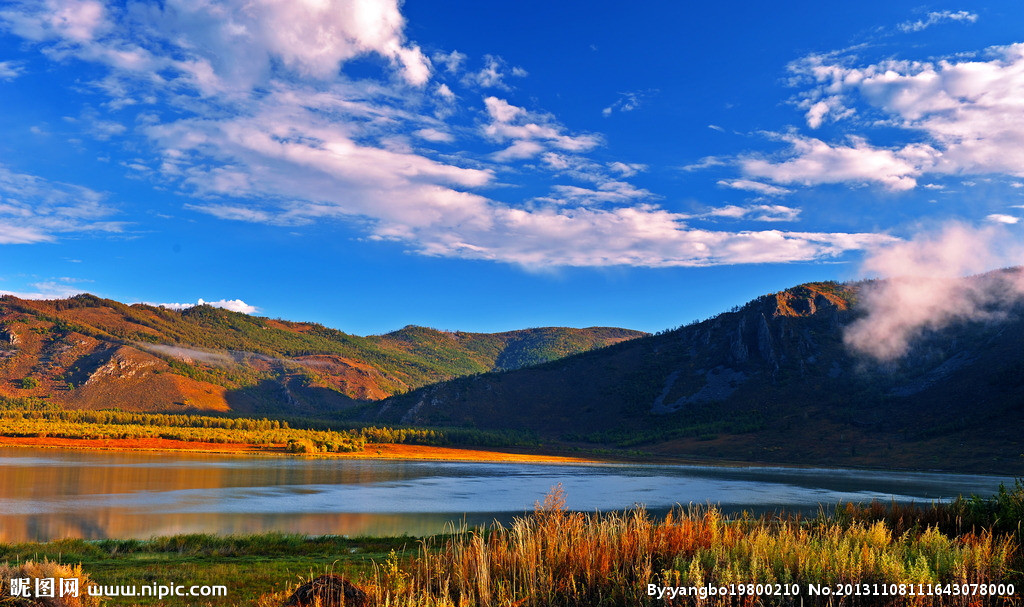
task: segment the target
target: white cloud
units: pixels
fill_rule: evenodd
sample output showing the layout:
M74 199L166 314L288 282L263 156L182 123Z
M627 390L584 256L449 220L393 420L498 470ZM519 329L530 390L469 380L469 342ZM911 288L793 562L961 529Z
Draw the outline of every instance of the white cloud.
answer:
M105 141L114 136L123 134L128 129L122 124L117 122L104 120L93 120L88 123L90 131L97 139Z
M881 235L768 232L719 232L689 228L685 217L648 204L613 209L587 208L592 205L626 203L650 193L593 173L597 188L555 187L561 200L531 209L515 208L474 194L411 179L395 169L425 160L407 155L370 153L334 137L329 125L303 127L301 132L317 132L321 139L306 146L265 136L259 131L269 125L288 130L288 123L270 117L232 124L195 139L195 124L178 134L167 133L166 147L179 150L186 137L200 147L224 150L234 162L249 162L246 186L229 180L221 183L206 171L195 175L195 183L215 193L265 196L268 192L280 197L281 203L266 202L261 209L242 204L210 204L201 210L226 218L282 224L306 222L326 217L360 216L369 219L372 238L402 241L421 254L491 260L533 267L624 265L668 266L808 260L829 257L889 239ZM432 171L455 171L451 177L471 185L488 183L489 174L476 170L432 165ZM549 160L566 171L584 173L597 169L574 156L550 155ZM280 162L287 162L288 171L281 170ZM339 194L339 185L345 185L345 195Z
M855 115L855 110L846 107L840 96L827 96L821 97L813 96L802 101L798 105L806 109L806 122L811 129L818 129L826 120L835 121Z
M615 161L608 164L608 168L623 177L630 177L647 170L648 166L644 164L636 163L626 163Z
M0 244L30 244L42 242L48 242L54 240L54 236L39 228L14 225L4 222L0 227ZM0 206L0 212L6 209Z
M157 307L162 307L171 310L179 311L191 308L196 306L198 304L188 303L159 303L141 302L137 302L145 305L149 305Z
M755 157L740 158L740 166L747 176L768 179L777 183L811 185L830 183L876 183L895 191L913 189L916 185L916 179L923 171L922 167L934 163L938 152L929 146L921 144L910 144L898 149L879 148L871 146L863 139L853 138L850 145L833 146L817 139L785 134L781 139L789 143L791 148L785 159L778 161Z
M523 77L528 75L527 71L519 67L508 68L506 62L500 57L485 54L483 68L476 72L467 73L462 80L463 85L485 88L495 88L509 91L509 86L505 81L506 76Z
M257 307L249 305L240 299L226 300L225 299L207 302L202 299L198 299L198 305L208 305L246 314L253 314L259 310Z
M1020 222L1020 217L1003 214L991 214L986 217L986 220L991 222L1003 224L1016 224Z
M855 102L866 104L869 111L880 115L880 121L918 134L923 142L889 148L873 146L862 138L852 138L852 144L838 145L790 134L781 138L792 145L786 157L778 161L748 158L743 163L746 174L767 178L780 183L878 183L892 190L914 189L921 175L1001 174L1024 177L1024 121L1020 120L1024 106L1024 43L989 49L990 60L914 62L892 60L862 67L848 67L849 60L830 55L813 55L791 65L792 72L800 79L814 83L799 104L808 109L808 124L814 128L826 120L840 120L853 115Z
M467 55L456 50L454 50L449 53L437 52L432 55L433 63L443 65L448 73L456 75L467 58Z
M924 19L904 22L897 26L902 32L918 32L940 23L949 22L961 22L974 23L978 18L977 14L962 10L960 11L952 11L946 10L929 12Z
M425 243L424 253L428 254L512 262L528 267L624 265L658 267L780 262L819 259L889 241L890 237L873 234L834 234L770 231L748 232L720 232L689 228L685 223L686 216L669 212L651 205L641 205L609 210L576 208L564 209L544 208L531 211L508 208L493 208L491 228L477 232L448 230L420 235L419 242Z
M763 195L774 196L790 194L792 191L788 189L759 182L743 179L735 179L731 180L719 180L716 184L726 187L754 192Z
M105 205L105 194L81 186L45 180L36 176L14 172L0 165L0 244L29 244L56 240L56 235L64 233L103 232L121 232L126 224L104 220L115 212L115 208Z
M454 137L450 132L444 131L434 128L423 128L413 132L413 134L427 141L436 142L444 142L446 143L454 141Z
M609 117L614 111L625 112L630 112L635 110L641 106L645 98L658 92L656 89L619 93L619 98L611 104L602 110L602 116Z
M545 151L546 147L536 141L528 140L516 140L508 147L498 152L492 154L492 158L500 162L505 162L512 160L531 158L536 156Z
M627 204L637 200L649 199L653 197L649 191L634 186L626 182L610 180L602 180L595 188L586 188L577 186L559 185L552 186L552 196L543 200L554 202L560 205L575 204L589 205L610 203L615 204Z
M733 163L731 159L715 156L707 156L700 159L698 162L680 167L680 170L687 172L697 171L717 167L727 166Z
M541 155L540 159L543 167L560 176L566 176L581 182L598 186L609 184L609 187L620 187L623 178L627 178L647 169L647 165L616 162L601 164L579 154L556 151L550 151ZM646 198L656 198L652 193L643 191Z
M17 63L13 61L0 61L0 81L5 81L12 80L23 73L23 68Z
M206 301L201 298L195 303L166 303L152 304L144 302L147 305L152 305L178 311L194 307L198 305L207 305L247 314L252 314L260 310L259 308L247 304L240 299L211 301Z
M447 85L442 83L437 86L436 91L437 95L446 101L450 102L455 100L456 97L454 93Z
M35 290L29 291L14 291L0 290L0 295L10 295L22 299L41 300L64 299L84 293L83 289L76 287L74 283L87 282L93 282L90 280L67 277L61 277L28 284L27 286Z
M373 52L389 60L408 84L422 85L430 78L430 62L416 45L407 43L403 32L405 24L397 0L328 0L320 2L295 2L284 0L198 2L171 0L161 5L141 5L111 12L95 0L48 0L44 3L20 2L0 12L0 18L17 34L35 41L57 40L63 44L52 52L100 62L122 70L147 74L161 70L173 70L205 93L252 87L279 63L296 74L319 79L332 79L345 61ZM150 38L128 38L130 27ZM168 46L178 51L177 56L166 53Z
M93 0L45 0L44 2L26 3L17 3L5 10L0 11L0 19L7 22L13 33L35 41L61 38L78 43L91 41L98 33L109 27L106 18L106 11L103 3Z
M658 197L623 180L643 166L592 160L583 156L603 143L600 135L574 132L549 114L528 110L492 95L484 98L485 115L476 134L495 146L490 154L444 154L426 148L452 131L443 119L456 113L455 84L507 89L506 79L526 74L495 56L484 56L482 70L466 73L462 54L435 56L438 74L416 44L408 42L398 0L185 0L105 6L83 0L49 0L49 4L11 3L0 9L0 18L12 32L40 43L54 61L74 59L108 67L106 76L90 84L109 99L107 109L154 103L166 110L141 113L131 135L145 138L156 151L144 164L163 183L196 197L187 208L223 219L289 226L339 219L354 222L373 240L397 241L417 254L490 260L532 267L629 265L666 266L779 262L828 258L890 239L884 235L761 231L728 232L696 229L685 223L690 218L650 203ZM115 229L116 224L98 221L102 205L98 198L90 205L9 204L6 238L12 242L47 240L62 229ZM574 183L557 183L547 197L509 202L486 197L478 191L495 185L500 171L549 171ZM343 69L348 60L369 54L391 63L383 78L350 79ZM620 97L613 109L630 111L648 91ZM250 306L234 299L211 303L246 311ZM57 24L51 16L65 9L70 12ZM706 159L705 167L726 162Z
M308 223L307 219L298 219L290 222L282 219L273 213L255 209L249 207L223 204L186 204L184 208L205 213L226 220L243 221L253 223L263 223L289 225Z
M520 116L525 116L527 113L525 109L520 107L514 106L504 100L492 96L484 99L486 109L490 117L494 122L503 123L511 122Z
M750 205L746 206L729 205L722 207L716 208L697 216L700 217L718 217L734 219L767 222L788 222L797 221L801 210L796 208L780 205Z
M535 155L545 149L554 149L575 152L587 151L597 146L602 140L594 134L569 135L564 133L565 129L549 115L530 112L521 107L515 106L502 99L491 96L484 99L490 122L482 126L482 133L489 139L499 142L528 142L534 145L522 146L517 152L508 154L506 158L519 158L528 157L519 153L528 149Z

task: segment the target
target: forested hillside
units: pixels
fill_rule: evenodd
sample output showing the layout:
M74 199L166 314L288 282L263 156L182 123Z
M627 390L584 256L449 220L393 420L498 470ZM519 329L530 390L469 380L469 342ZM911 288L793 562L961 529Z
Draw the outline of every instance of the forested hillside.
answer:
M525 369L452 380L386 399L371 419L388 423L530 430L548 438L587 447L612 446L659 454L807 464L1024 471L1024 348L1024 308L1018 303L918 336L905 356L883 362L851 350L843 340L848 326L866 313L858 303L863 284L811 283L762 297L706 321Z
M257 317L204 305L177 311L146 305L128 305L88 294L61 300L21 300L10 296L0 297L0 396L43 398L70 408L115 408L150 411L212 411L321 413L343 408L356 401L371 401L455 377L532 364L641 336L640 332L611 328L540 328L494 334L452 332L409 326L389 334L361 337L316 324Z

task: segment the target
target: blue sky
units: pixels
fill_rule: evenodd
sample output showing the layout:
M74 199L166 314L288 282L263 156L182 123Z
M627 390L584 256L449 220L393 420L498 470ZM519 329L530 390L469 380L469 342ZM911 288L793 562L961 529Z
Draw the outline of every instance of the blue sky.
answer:
M375 0L166 0L162 2L41 1L0 3L0 292L32 297L61 297L84 291L128 302L188 305L203 301L269 316L315 321L358 334L381 333L410 323L477 332L529 327L613 325L655 331L709 316L761 294L807 281L858 278L864 257L895 243L920 238L953 222L1016 243L1024 206L1024 6L1017 2L942 4L867 2L827 8L818 3L610 3L519 2L512 4Z

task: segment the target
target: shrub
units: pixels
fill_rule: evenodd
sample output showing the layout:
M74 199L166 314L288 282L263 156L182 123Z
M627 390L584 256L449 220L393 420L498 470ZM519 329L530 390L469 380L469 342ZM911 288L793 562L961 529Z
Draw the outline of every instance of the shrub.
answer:
M70 566L46 560L40 562L28 561L21 564L0 563L0 603L7 607L97 607L101 606L100 597L88 596L87 587L93 583L83 571L80 565ZM11 596L11 580L30 578L30 590L33 598L17 597ZM35 579L54 579L55 587L54 597L35 597ZM60 579L68 580L73 578L78 579L78 596L61 596Z
M288 441L287 448L287 452L304 454L315 453L319 452L319 450L313 442L307 439L294 439Z

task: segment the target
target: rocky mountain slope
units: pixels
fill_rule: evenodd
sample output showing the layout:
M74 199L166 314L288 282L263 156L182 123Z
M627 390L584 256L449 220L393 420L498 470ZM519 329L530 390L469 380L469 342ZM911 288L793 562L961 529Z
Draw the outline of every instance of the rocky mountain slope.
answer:
M412 326L385 335L360 337L318 325L251 316L208 306L198 306L180 312L146 305L127 305L85 294L68 299L51 301L21 300L10 296L0 297L0 396L44 398L70 408L115 408L149 411L236 411L248 413L321 413L349 406L355 401L371 401L458 376L503 369L513 369L641 336L641 332L612 328L539 328L493 334L450 332Z
M390 423L528 429L547 437L584 445L614 445L663 454L794 463L912 467L1024 472L1024 312L1019 304L975 322L963 322L920 336L906 357L883 363L852 352L843 342L844 329L863 313L856 304L863 285L813 283L761 297L738 309L692 325L521 370L455 379L384 400L372 419Z

